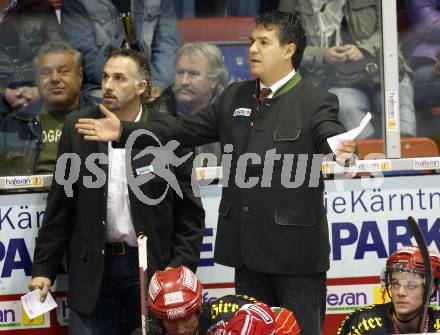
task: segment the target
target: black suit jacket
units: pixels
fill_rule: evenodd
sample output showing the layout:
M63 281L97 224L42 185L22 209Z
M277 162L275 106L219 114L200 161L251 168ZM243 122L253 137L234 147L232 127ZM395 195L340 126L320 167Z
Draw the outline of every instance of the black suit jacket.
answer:
M79 312L86 314L91 313L94 308L101 284L104 266L106 234L107 181L99 188L88 188L84 186L84 177L96 182L96 168L102 168L107 176L108 164L97 164L94 172L89 171L85 163L87 157L92 154L107 153L109 144L85 141L73 127L79 118L100 118L101 114L96 107L70 114L66 119L63 132L60 142L58 154L76 153L81 161L78 178L73 185L73 197L68 197L60 181L65 175L58 167L49 193L43 223L38 235L34 257L32 275L49 277L53 282L57 274L66 246L69 250L69 306ZM198 263L204 225L204 211L199 198L195 198L191 186L192 158L172 170L178 179L184 196L182 200L170 187L162 203L154 206L146 205L138 199L128 186L131 211L135 231L138 235L142 233L148 236L148 271L150 275L158 269L162 270L167 266L176 267L183 264L195 271ZM165 180L155 175L153 179L141 186L142 193L155 200L163 194L167 185ZM136 176L136 169L151 165L153 156L147 155L134 161L133 157L141 150L133 150L131 163L134 176ZM161 118L162 114L149 110L149 119Z
M320 167L319 154L331 152L326 139L345 130L338 120L338 101L336 96L301 80L297 85L278 97L267 100L257 112L255 100L256 81L241 82L230 85L212 105L186 119L174 120L170 118L140 124L124 122L122 135L118 145L123 145L131 132L140 128L150 129L163 141L177 139L183 146L198 145L209 142L220 141L223 153L223 189L219 212L215 251L215 261L228 266L237 267L245 266L251 270L272 273L296 274L322 272L328 270L330 248L326 215L323 203L323 183ZM257 177L257 183L249 188L238 187L236 180L241 180L240 173L236 173L237 163L247 160L246 178ZM284 187L281 181L284 172L293 180L300 177L295 173L304 160L306 173L302 184L295 187ZM275 150L282 158L274 160L272 174L270 164L265 164L271 178L263 178L265 157ZM244 154L257 153L262 161L255 160L251 163ZM141 146L151 145L149 138L143 137L136 143ZM313 174L318 178L311 178Z

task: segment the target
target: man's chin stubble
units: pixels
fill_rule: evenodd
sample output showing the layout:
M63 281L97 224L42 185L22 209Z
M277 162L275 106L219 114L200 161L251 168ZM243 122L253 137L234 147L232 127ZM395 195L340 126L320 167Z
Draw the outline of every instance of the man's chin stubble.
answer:
M116 106L112 106L107 103L104 100L102 103L106 108L112 112L114 112L114 113L118 111L119 109L120 108Z

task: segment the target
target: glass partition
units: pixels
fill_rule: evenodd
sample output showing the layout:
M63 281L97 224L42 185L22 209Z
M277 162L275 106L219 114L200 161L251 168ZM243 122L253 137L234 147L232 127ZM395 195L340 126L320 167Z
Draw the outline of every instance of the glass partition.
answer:
M412 139L416 142L407 144L403 149L411 150L411 146L418 146L412 154L416 156L439 156L438 147L440 143L440 24L440 3L436 1L407 0L398 5L397 16L399 38L406 61L411 70L411 74L417 129L417 136L421 139Z
M383 153L384 144L396 148L400 145L400 154L388 157L414 157L437 156L440 137L440 14L438 6L426 6L421 10L423 1L411 0L395 2L397 7L392 10L384 8L385 2L377 0L370 1L352 0L349 6L342 8L340 1L329 2L322 8L316 8L315 2L307 2L307 8L299 7L294 10L302 17L308 42L299 71L305 79L337 95L340 103L340 119L347 129L357 126L367 113L371 113L373 119L358 139L360 159L373 152ZM69 12L77 10L69 7L67 2L53 0L38 8L19 8L23 12L32 13L37 10L47 19L39 24L29 45L23 46L17 37L20 31L9 31L18 17L15 1L5 8L1 8L0 23L0 38L3 48L0 54L0 176L21 176L52 173L55 163L56 144L61 135L62 119L47 117L46 105L41 102L44 94L44 77L58 73L59 69L46 69L46 74L34 67L42 64L33 62L41 46L50 41L61 40L63 26L75 24L78 29L97 29L98 17L85 15L81 26L69 19ZM203 41L218 47L228 77L222 79L226 82L251 79L247 60L248 38L254 25L254 17L229 17L194 18L176 21L176 31L180 38L180 47L187 43ZM83 52L82 67L84 74L81 94L93 98L93 89L99 92L99 86L90 87L85 84L92 77L86 70L90 61ZM168 67L170 84L162 90L173 94L173 87L185 68L174 76L174 67ZM197 153L204 152L212 153L219 159L220 153L217 147L207 146L195 149ZM399 41L394 58L390 57L391 43L385 42L386 53L382 53L383 40L392 41ZM129 34L131 21L121 14L123 30L114 34ZM83 36L76 31L74 40L68 33L64 37L75 47ZM399 128L390 116L398 104ZM398 86L390 89L385 87L386 78ZM119 11L131 15L129 9L121 7ZM103 25L103 32L116 28ZM198 165L213 166L205 160ZM382 30L382 22L387 24L386 30ZM218 89L212 97L219 94ZM201 68L199 72L208 71Z

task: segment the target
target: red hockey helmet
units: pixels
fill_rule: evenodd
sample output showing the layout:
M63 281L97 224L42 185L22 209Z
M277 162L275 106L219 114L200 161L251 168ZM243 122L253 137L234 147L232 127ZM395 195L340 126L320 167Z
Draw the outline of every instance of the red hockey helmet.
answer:
M274 334L275 328L275 319L274 312L265 304L260 302L243 305L232 319L227 323L225 333L227 335L267 335Z
M197 310L202 303L202 285L191 270L184 266L180 266L179 268L171 269L164 271L156 271L151 280L149 285L148 298L149 306L154 315L160 319L165 319L172 320L184 318Z
M389 257L387 261L386 268L387 279L389 282L389 277L391 273L395 271L412 272L418 273L424 276L425 272L425 268L422 255L418 247L414 246L403 246ZM431 263L434 280L437 282L440 280L440 257L438 253L431 249L430 248L429 252Z

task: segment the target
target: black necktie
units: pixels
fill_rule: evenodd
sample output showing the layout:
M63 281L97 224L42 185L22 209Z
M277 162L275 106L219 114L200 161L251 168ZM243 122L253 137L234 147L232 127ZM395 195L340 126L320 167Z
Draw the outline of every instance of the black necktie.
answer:
M272 92L270 88L261 88L259 92L259 99L258 97L259 107L264 101Z

